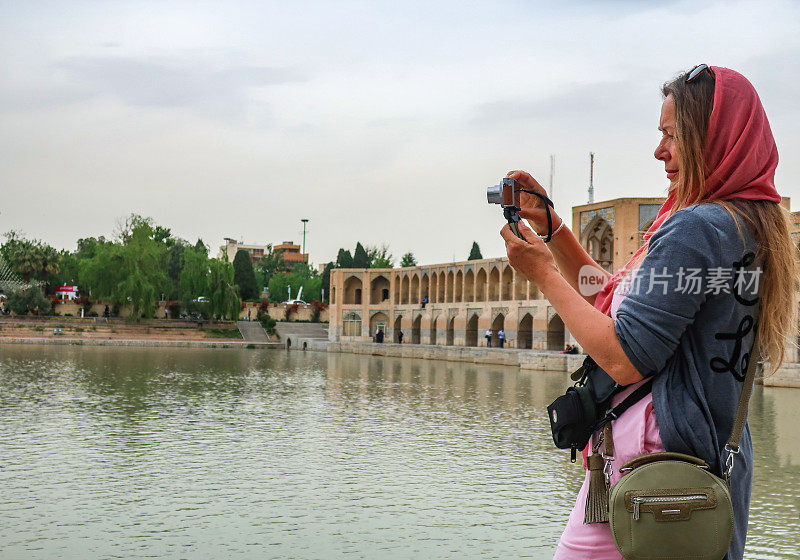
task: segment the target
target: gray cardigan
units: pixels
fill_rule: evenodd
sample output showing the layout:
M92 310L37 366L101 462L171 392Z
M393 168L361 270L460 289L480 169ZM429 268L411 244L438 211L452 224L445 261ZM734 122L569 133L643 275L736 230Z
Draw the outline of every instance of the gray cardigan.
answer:
M730 435L760 311L759 296L763 282L760 265L755 260L756 244L740 216L741 234L729 212L719 204L701 203L682 209L666 220L650 240L648 252L617 311L615 329L624 352L643 376L654 376L653 404L665 450L693 455L708 461L714 473L720 475L725 463L724 447ZM739 454L735 460L731 488L735 519L734 537L728 555L731 560L743 558L747 527L752 478L753 452L749 426L745 424Z

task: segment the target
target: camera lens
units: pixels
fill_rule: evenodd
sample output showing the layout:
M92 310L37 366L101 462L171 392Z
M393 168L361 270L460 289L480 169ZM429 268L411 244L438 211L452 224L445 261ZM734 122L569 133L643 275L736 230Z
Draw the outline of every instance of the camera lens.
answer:
M502 204L502 189L501 185L494 185L487 188L487 199L488 203L493 204Z

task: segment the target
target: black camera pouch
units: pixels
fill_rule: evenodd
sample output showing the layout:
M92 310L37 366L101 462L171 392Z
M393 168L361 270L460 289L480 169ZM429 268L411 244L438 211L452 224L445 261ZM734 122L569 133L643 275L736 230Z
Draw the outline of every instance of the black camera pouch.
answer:
M572 374L572 379L576 381L575 385L568 388L566 393L552 402L547 408L554 444L561 449L571 449L572 460L575 461L578 450L585 448L592 434L598 428L597 424L604 416L611 403L611 398L621 388L613 379L597 365L591 357L587 356L582 366Z

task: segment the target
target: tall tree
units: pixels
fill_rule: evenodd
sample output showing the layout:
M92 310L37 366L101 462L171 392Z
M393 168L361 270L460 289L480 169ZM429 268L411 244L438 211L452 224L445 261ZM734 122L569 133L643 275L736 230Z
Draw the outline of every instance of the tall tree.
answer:
M283 256L282 252L275 252L271 243L267 247L267 251L264 255L261 260L257 262L255 266L256 276L256 282L259 292L258 297L264 288L269 286L270 280L274 274L286 271L287 266Z
M165 244L167 248L166 257L166 264L167 274L170 280L170 287L168 291L168 299L176 299L180 297L179 282L180 278L180 274L185 264L185 251L191 247L188 242L182 239L171 237L166 240Z
M233 262L234 276L234 284L238 287L240 296L244 300L252 300L257 299L259 293L257 289L256 279L252 263L252 259L247 251L243 249L239 249L236 254Z
M232 264L218 259L209 259L209 295L211 306L211 312L217 317L221 319L228 318L232 320L238 319L241 306L241 302L237 294L234 282L234 270Z
M394 268L394 257L389 252L389 248L387 244L383 244L380 246L370 246L366 247L366 251L369 258L370 268Z
M151 317L155 309L155 303L161 294L167 290L170 284L169 278L165 271L166 249L165 243L155 240L155 231L151 220L132 214L126 223L127 227L119 236L119 242L96 245L94 257L82 261L79 267L80 284L89 289L93 298L107 298L119 304L129 305L133 318Z
M406 267L417 266L417 261L412 252L407 252L402 256L399 267Z
M337 255L336 266L339 268L354 268L353 261L353 257L349 251L342 248L340 248Z
M199 254L204 254L202 255L208 256L208 249L206 246L203 242L201 238L198 238L198 239L194 247L195 251Z
M179 285L180 299L183 300L185 306L189 307L188 303L201 296L208 296L209 292L209 274L210 266L203 246L200 252L190 247L185 250L184 259L184 266L180 274Z
M331 271L334 266L334 262L330 262L326 264L326 265L321 276L321 289L324 289L324 299L327 301L330 297L330 275Z
M370 268L370 260L368 255L366 251L360 242L357 243L353 256L353 261L352 268Z
M56 249L38 240L28 240L19 232L12 230L5 234L6 242L0 248L0 254L13 271L22 278L25 283L29 283L33 279L46 282L50 276L58 273L61 256Z
M479 260L483 258L480 250L478 245L476 241L474 241L467 260Z

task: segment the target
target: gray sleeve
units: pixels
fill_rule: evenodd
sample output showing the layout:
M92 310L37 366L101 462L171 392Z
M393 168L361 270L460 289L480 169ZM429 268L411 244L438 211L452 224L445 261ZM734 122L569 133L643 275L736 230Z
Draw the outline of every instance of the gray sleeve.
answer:
M708 281L710 268L719 270L721 248L716 227L690 208L678 211L664 223L650 239L649 250L637 273L630 282L627 295L621 302L616 314L615 327L618 339L625 353L639 373L645 377L658 373L675 352L681 337L707 298L710 285Z

